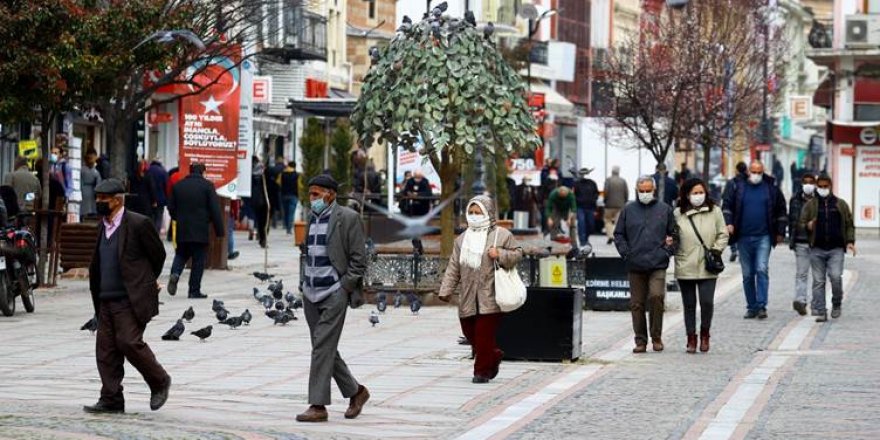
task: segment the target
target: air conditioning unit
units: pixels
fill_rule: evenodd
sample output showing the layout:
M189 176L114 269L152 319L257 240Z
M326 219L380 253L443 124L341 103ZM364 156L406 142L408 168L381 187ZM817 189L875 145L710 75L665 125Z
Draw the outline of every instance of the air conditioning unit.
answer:
M844 43L846 48L880 48L880 15L866 15L860 14L858 15L850 15L846 17L845 38Z

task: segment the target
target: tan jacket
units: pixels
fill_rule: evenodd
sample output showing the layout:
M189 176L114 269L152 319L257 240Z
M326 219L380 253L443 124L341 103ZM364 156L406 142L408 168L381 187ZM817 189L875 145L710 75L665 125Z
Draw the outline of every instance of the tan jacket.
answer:
M675 278L680 279L714 279L718 276L705 270L705 252L688 218L693 217L694 223L699 231L704 243L711 249L723 251L727 244L729 238L721 208L716 205L711 211L705 206L698 209L692 209L683 214L680 209L675 209L674 213L679 239L678 249L675 255Z
M483 257L481 267L476 269L461 265L459 261L464 234L459 235L455 241L454 248L445 272L439 293L439 297L449 297L455 294L459 294L459 314L460 318L470 317L478 314L483 315L502 312L495 301L494 278L494 264L487 254L488 250L493 246L495 239L495 234L498 234L497 245L499 256L499 264L506 269L510 269L516 266L522 258L523 254L522 249L518 247L511 232L503 228L495 227L489 232Z

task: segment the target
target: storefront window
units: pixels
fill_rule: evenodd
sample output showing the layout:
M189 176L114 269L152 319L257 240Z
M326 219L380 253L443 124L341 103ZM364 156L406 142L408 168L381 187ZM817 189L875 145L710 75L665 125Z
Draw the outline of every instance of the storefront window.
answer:
M855 104L855 121L880 121L880 104Z

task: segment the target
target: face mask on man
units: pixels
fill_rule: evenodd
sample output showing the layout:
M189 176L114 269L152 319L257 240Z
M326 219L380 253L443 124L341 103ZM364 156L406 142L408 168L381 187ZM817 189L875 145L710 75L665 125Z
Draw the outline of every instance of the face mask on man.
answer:
M112 210L109 202L105 201L96 201L96 212L98 215L106 217L112 215Z
M50 163L57 163L58 159L58 155L53 153L53 154L50 155Z
M648 204L652 202L654 200L654 196L653 192L639 192L638 194L638 198L640 202L644 204Z
M804 193L809 196L813 195L814 192L816 188L815 184L804 184L802 187Z
M698 207L702 206L705 201L705 194L694 194L689 196L689 200L692 206L694 207Z
M829 196L831 192L831 188L817 188L817 192L820 197L824 198Z
M325 209L327 205L323 198L319 198L310 202L310 207L313 213L318 214L319 214Z
M756 185L761 183L763 179L763 173L750 173L749 177L748 179L751 184Z

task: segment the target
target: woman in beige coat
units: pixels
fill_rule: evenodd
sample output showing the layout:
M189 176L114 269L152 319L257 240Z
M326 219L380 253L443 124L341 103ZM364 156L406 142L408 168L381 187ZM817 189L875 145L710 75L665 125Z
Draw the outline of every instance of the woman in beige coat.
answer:
M449 302L452 295L459 294L459 318L464 335L474 348L475 358L473 383L486 383L497 376L503 353L496 345L496 333L502 314L495 300L494 279L494 262L506 269L514 268L522 257L522 249L516 245L514 237L508 230L495 226L496 219L495 202L487 196L476 196L468 202L467 211L468 229L455 240L454 249L447 266L439 293L439 299Z
M707 271L705 267L706 252L695 231L699 231L699 235L707 248L720 251L724 249L728 241L728 235L721 209L707 195L707 185L700 178L686 180L681 189L678 207L674 212L679 239L679 244L675 258L675 274L681 290L687 339L687 353L695 353L697 344L696 329L696 315L697 293L699 289L699 302L701 310L700 335L700 351L705 352L709 350L710 329L714 306L714 294L716 286L717 275Z

